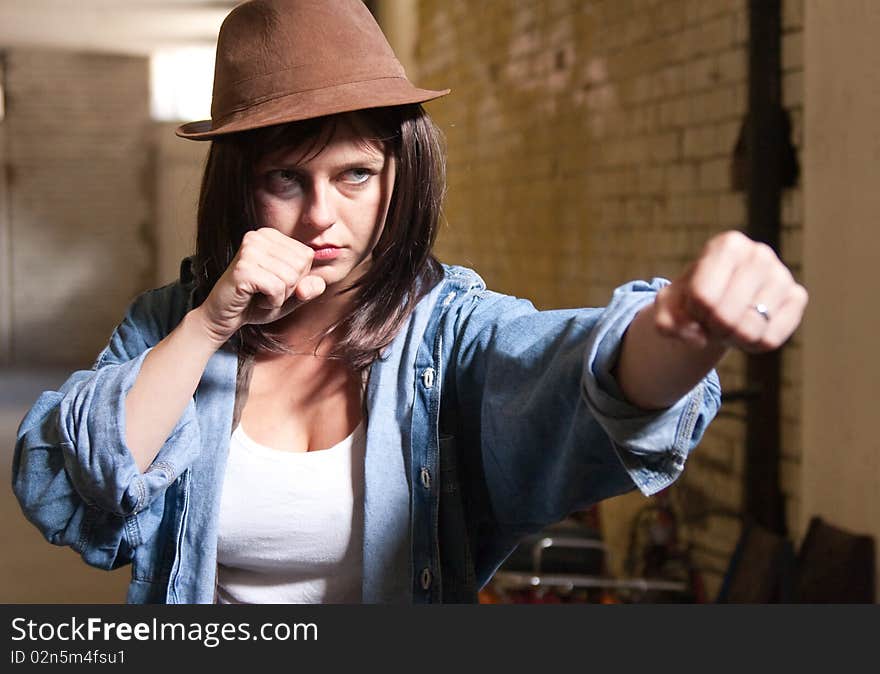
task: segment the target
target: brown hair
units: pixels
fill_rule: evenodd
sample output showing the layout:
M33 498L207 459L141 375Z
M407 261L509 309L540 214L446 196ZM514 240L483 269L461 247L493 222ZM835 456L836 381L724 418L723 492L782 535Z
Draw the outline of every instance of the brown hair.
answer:
M333 354L348 361L358 371L369 366L394 337L419 300L442 278L442 268L431 252L437 233L445 187L445 157L440 133L420 104L357 111L352 124L372 135L396 161L396 175L382 235L373 250L373 261L367 273L343 292L354 292L353 312L329 330L339 336ZM245 232L258 227L254 201L254 165L268 153L284 148L306 148L308 153L320 154L341 116L331 116L232 134L213 140L203 176L197 216L198 227L194 270L196 277L196 303L204 301L237 252ZM273 333L270 325L243 325L240 332L245 352L291 353L291 349Z

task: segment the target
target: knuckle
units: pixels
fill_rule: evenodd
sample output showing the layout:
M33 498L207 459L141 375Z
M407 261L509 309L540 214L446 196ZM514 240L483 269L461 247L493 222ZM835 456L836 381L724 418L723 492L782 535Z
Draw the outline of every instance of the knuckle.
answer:
M290 256L290 259L293 266L299 270L306 269L310 266L313 260L315 251L310 247L297 241L294 241L295 246Z
M774 262L778 259L776 253L772 247L763 242L753 242L753 255L757 261L767 264Z
M307 252L310 253L314 250L308 245L297 239L291 238L290 241L293 246L297 249L303 252Z
M667 321L663 320L658 317L654 319L654 327L661 335L670 336L674 335L675 333L674 325Z
M767 331L762 334L756 339L749 343L749 350L754 353L762 353L772 351L780 347L784 341L778 334L775 334L771 331Z
M796 283L789 268L780 262L780 263L776 265L775 274L778 278L780 283L792 288Z
M752 241L744 234L737 230L727 230L713 238L711 242L714 248L725 250L731 250L742 246Z
M702 311L710 313L714 313L713 306L716 303L707 288L700 286L692 286L689 290L689 294L692 304Z
M753 346L759 345L764 337L766 332L765 326L757 324L757 322L753 322L739 328L744 341Z
M238 252L238 258L244 258L253 259L256 257L258 250L258 246L252 238L248 240L243 240Z
M741 324L740 317L733 309L726 307L716 307L711 314L712 320L725 329L732 332L737 330Z
M777 348L781 345L778 339L769 336L765 336L756 341L755 349L756 348L762 351L768 351L773 350Z
M272 294L277 297L281 297L283 298L286 293L287 289L287 285L283 279L276 277L271 281L272 289Z

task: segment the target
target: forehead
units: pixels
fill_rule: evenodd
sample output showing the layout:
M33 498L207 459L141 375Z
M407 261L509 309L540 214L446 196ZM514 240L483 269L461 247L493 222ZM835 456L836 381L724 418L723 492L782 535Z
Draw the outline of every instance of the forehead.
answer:
M271 149L258 163L283 163L287 165L304 166L321 162L347 163L361 161L382 161L386 154L386 148L382 141L367 134L365 129L360 129L354 120L345 119L329 121L314 132L298 139L292 137L275 149Z

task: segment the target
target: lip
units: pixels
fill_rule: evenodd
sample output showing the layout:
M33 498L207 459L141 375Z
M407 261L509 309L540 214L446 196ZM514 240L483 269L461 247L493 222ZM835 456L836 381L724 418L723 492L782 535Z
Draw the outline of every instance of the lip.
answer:
M306 244L314 250L314 261L332 260L339 256L343 248L337 246L326 244Z

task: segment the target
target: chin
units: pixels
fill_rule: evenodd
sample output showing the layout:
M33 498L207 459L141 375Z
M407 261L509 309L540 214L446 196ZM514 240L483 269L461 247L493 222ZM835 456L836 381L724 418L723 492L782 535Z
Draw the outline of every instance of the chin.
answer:
M328 288L336 285L343 284L349 278L354 279L355 275L351 269L341 269L337 268L332 265L329 265L318 268L313 268L310 273L314 275L318 276L324 280Z

